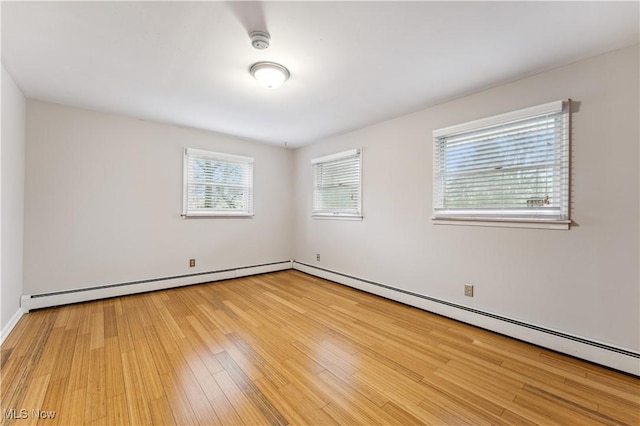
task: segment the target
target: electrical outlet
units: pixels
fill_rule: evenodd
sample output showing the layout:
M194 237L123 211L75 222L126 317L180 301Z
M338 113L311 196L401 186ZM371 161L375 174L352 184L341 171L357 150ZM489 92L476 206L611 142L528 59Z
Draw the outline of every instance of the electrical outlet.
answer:
M472 285L465 284L465 288L464 292L465 296L469 297L473 297L474 295L474 286Z
M194 259L190 259L189 262L189 266L191 267L195 267L196 265L196 260Z
M318 254L320 253L316 254L316 260L319 261L320 261L320 254Z

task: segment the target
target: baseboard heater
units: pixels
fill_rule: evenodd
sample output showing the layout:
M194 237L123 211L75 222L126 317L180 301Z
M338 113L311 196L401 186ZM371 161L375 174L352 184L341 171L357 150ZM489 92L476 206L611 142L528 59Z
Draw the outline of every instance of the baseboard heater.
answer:
M640 356L639 352L605 343L513 319L420 294L399 288L293 260L293 269L342 284L395 301L450 318L517 339L637 376L640 376Z
M284 270L293 269L335 282L446 317L585 360L640 377L640 352L601 342L513 319L372 281L293 260L241 267L136 281L86 288L21 296L21 308L24 313L36 309L95 300L184 286L230 279Z
M23 312L29 312L30 310L108 298L184 286L217 281L290 269L292 268L292 260L283 261L226 269L142 280L104 285L87 288L76 289L21 296L21 308Z

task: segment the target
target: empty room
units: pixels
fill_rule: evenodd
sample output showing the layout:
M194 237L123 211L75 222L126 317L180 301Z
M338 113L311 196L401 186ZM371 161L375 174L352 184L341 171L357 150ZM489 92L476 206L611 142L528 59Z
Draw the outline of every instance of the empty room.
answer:
M7 425L268 425L484 425L640 425L640 3L636 1L511 2L361 1L104 1L1 1L0 278L0 424Z

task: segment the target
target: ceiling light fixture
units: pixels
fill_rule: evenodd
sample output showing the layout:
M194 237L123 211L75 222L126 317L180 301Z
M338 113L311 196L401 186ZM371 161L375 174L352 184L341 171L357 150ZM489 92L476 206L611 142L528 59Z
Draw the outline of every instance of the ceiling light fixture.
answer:
M274 89L280 87L289 78L290 74L287 68L279 64L271 62L258 62L251 67L250 70L251 75L263 86L270 89Z

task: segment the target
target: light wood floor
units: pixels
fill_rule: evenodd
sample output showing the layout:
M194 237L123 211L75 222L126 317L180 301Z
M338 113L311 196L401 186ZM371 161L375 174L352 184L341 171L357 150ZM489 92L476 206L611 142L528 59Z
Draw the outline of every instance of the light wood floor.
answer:
M485 331L293 271L277 273L36 311L24 316L2 347L1 372L3 424L190 424L313 424L318 425L351 424L545 424L581 425L592 424L640 424L640 380ZM33 410L56 411L55 419L36 419ZM7 419L7 408L16 417L27 416L23 419Z

